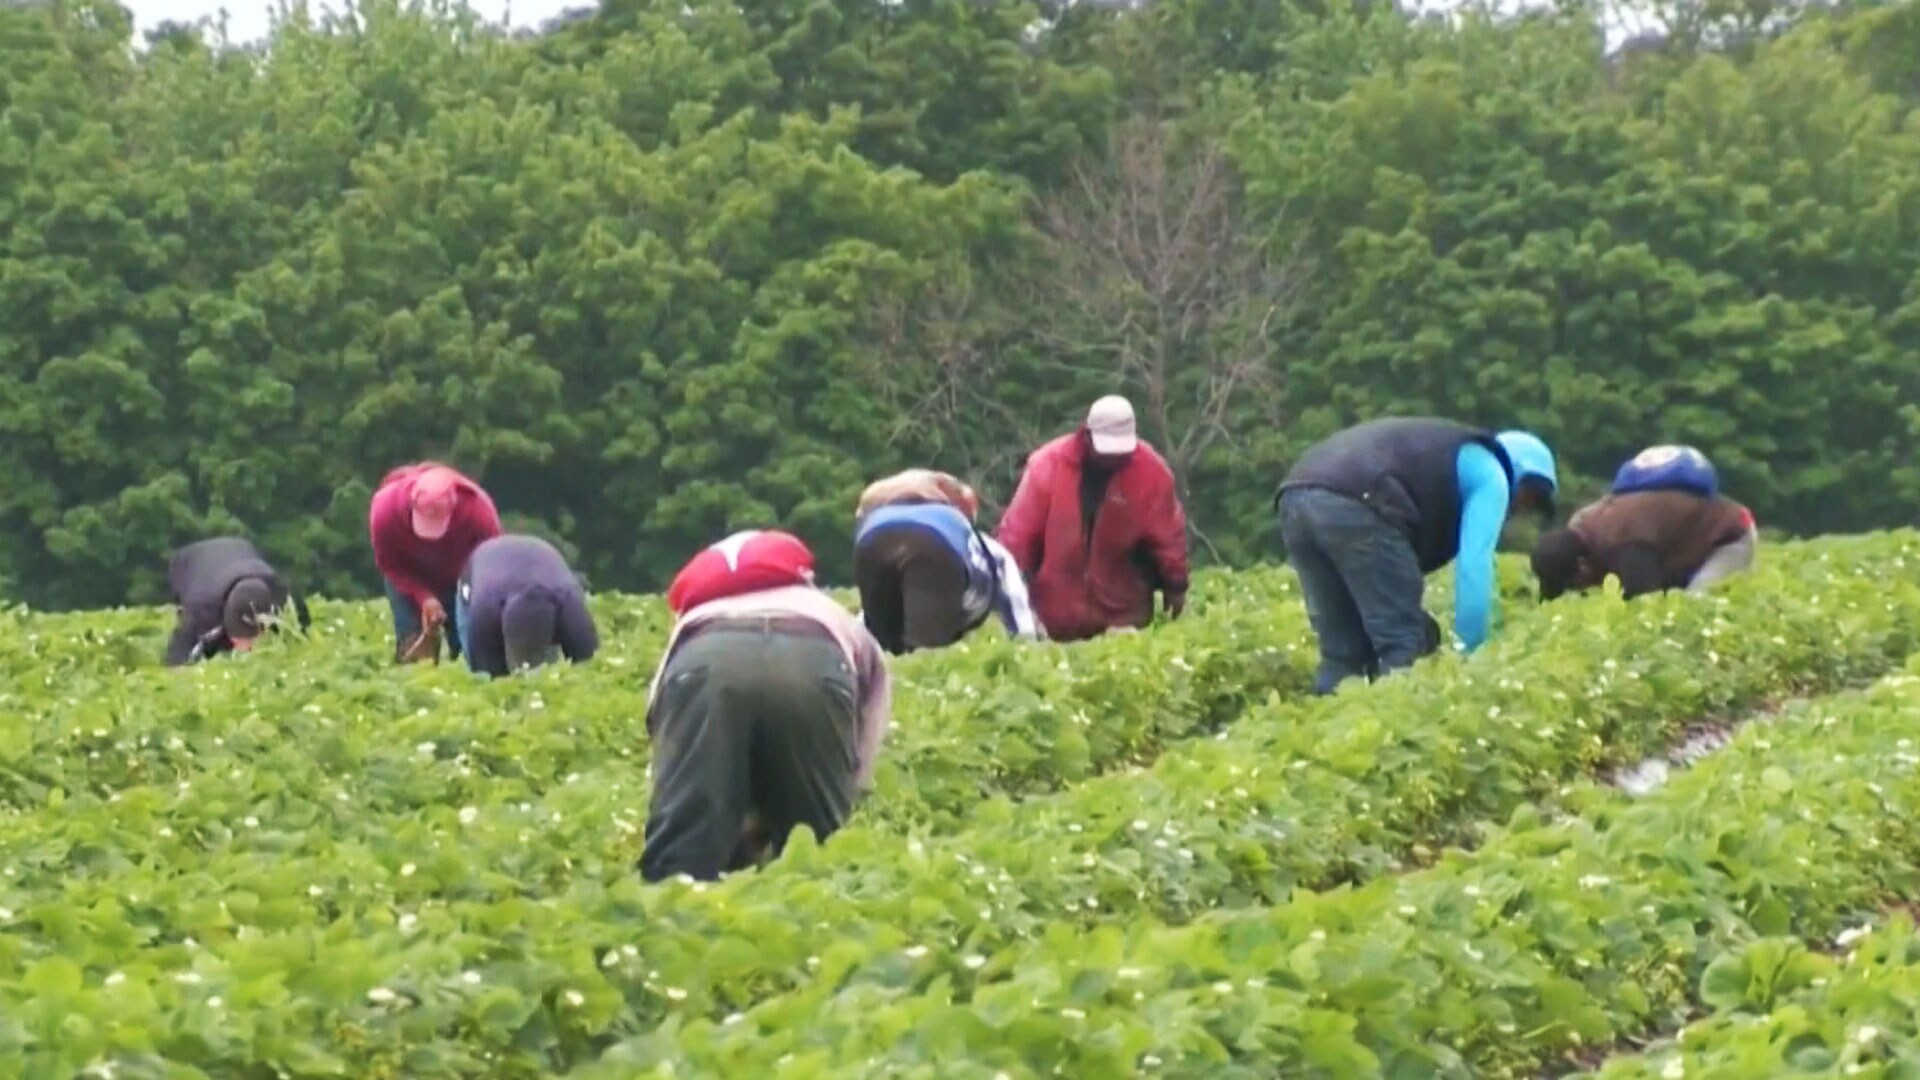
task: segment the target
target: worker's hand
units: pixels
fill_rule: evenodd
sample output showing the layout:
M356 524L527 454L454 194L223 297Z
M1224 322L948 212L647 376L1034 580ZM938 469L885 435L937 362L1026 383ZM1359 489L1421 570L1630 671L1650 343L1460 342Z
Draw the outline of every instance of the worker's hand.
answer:
M188 656L189 662L201 660L220 651L225 639L224 627L217 627L198 637Z
M749 812L744 822L729 863L732 869L742 869L767 862L771 854L770 838L765 827L757 813Z
M1168 592L1163 594L1164 607L1167 617L1171 620L1177 619L1183 614L1186 604L1186 590L1182 590L1175 592Z
M421 606L421 615L423 623L428 627L434 627L443 624L446 619L446 614L443 604L436 598L429 597Z

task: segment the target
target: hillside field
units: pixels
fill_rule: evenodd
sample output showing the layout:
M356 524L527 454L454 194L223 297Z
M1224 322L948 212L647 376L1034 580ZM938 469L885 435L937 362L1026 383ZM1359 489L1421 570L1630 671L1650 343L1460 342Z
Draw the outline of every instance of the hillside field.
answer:
M1503 561L1502 623L1488 648L1320 700L1305 695L1315 657L1293 575L1282 567L1201 574L1186 619L1081 645L1016 646L992 627L955 649L896 660L895 719L872 796L826 845L798 835L781 862L713 884L642 885L636 871L648 801L644 697L669 620L654 597L595 596L604 652L593 661L488 682L455 665L394 667L384 604L314 602L314 634L179 671L158 666L170 612L0 613L0 1074L39 1080L746 1077L1601 1077L1920 1076L1920 939L1907 912L1920 889L1920 533L1897 532L1769 545L1758 568L1705 597L1600 595L1535 605L1520 561ZM1728 742L1638 794L1609 778L1703 730L1731 731Z

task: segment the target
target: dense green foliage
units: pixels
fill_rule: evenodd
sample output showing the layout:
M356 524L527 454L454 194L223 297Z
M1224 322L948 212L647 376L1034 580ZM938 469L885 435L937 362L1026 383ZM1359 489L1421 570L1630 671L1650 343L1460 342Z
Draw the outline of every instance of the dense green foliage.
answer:
M1697 441L1768 525L1804 533L1908 522L1920 493L1920 158L1913 3L1807 15L1772 39L1730 38L1694 18L1663 48L1610 58L1598 47L1595 10L1448 26L1369 5L1164 0L1139 12L946 0L621 0L541 35L504 35L451 8L365 3L354 23L287 20L265 46L241 50L179 30L131 51L127 18L105 0L0 8L0 590L43 609L158 600L166 550L212 530L246 530L311 587L343 597L375 586L363 521L371 484L393 463L438 454L482 477L513 524L560 538L601 587L652 588L695 546L736 525L783 523L843 567L853 493L880 470L916 462L952 468L1004 498L1025 449L1073 424L1095 394L1124 388L1182 474L1204 557L1246 561L1272 549L1267 495L1291 454L1338 424L1392 410L1423 410L1538 428L1561 449L1576 489L1651 440Z
M1856 926L1841 932L1831 953L1793 938L1767 937L1718 957L1702 974L1697 997L1715 1014L1641 1056L1620 1058L1588 1076L1600 1080L1636 1080L1682 1076L1699 1080L1737 1080L1766 1075L1840 1075L1878 1080L1899 1080L1920 1072L1920 935L1916 935L1911 911L1896 912L1885 927ZM1911 769L1910 740L1895 747Z
M1593 1046L1669 1028L1699 1008L1772 1007L1767 971L1739 947L1759 936L1827 936L1920 883L1915 678L1892 677L1920 646L1920 535L1896 534L1775 545L1762 567L1709 594L1511 604L1495 643L1320 700L1301 697L1314 663L1290 572L1203 572L1183 621L1073 645L1016 645L994 630L954 648L898 660L897 717L871 799L824 845L802 832L777 863L714 883L641 884L634 866L647 816L644 693L667 623L656 598L595 597L607 649L592 662L488 681L451 666L392 667L380 602L319 602L313 634L182 670L158 667L167 611L0 615L0 1072L176 1080L253 1076L518 1080L650 1076L1521 1076L1592 1059ZM1637 797L1595 780L1709 721L1767 715L1660 791ZM1525 577L1510 559L1501 568L1511 598Z

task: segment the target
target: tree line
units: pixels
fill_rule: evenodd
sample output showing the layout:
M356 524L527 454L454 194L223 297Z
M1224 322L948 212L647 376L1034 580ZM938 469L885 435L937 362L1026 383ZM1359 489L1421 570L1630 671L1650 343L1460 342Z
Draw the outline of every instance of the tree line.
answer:
M555 539L598 588L656 589L695 547L735 527L778 522L814 543L825 567L846 564L856 492L885 470L923 464L968 476L992 509L1010 493L1025 452L1119 389L1180 474L1200 560L1243 562L1273 555L1272 489L1299 450L1348 422L1410 410L1538 430L1555 444L1576 497L1650 441L1699 444L1767 527L1806 534L1913 523L1920 489L1920 5L1684 7L1658 37L1610 49L1600 4L1564 3L1543 14L1425 19L1381 4L1330 0L1161 0L1141 7L928 0L613 0L529 34L501 31L451 3L374 0L324 20L287 8L267 43L239 46L206 27L163 26L136 50L128 12L105 0L0 8L0 595L46 609L158 601L167 550L215 531L250 534L308 589L369 596L379 585L364 534L371 488L391 465L434 456L481 479L513 528Z

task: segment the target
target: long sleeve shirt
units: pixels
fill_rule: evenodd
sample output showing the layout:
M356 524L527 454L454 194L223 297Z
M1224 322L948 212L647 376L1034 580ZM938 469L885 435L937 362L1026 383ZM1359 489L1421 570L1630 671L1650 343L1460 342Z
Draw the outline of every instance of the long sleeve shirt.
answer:
M1495 593L1495 552L1507 515L1511 494L1508 476L1495 455L1481 444L1469 442L1457 452L1456 469L1461 497L1459 548L1455 563L1455 631L1466 651L1476 650L1487 639Z
M189 544L176 551L170 559L168 575L170 592L180 614L163 661L168 666L186 665L194 656L196 643L202 646L201 655L215 655L230 647L220 634L228 592L242 579L253 577L267 582L278 605L292 599L302 630L310 625L310 616L300 597L292 596L284 579L250 542L240 537L217 537Z
M453 594L468 557L479 544L503 533L495 506L485 491L470 481L462 481L449 529L440 539L428 541L413 532L411 492L415 470L401 470L391 475L370 502L369 529L376 563L383 576L402 594L421 606L430 598L445 599Z
M999 585L992 599L994 611L1010 635L1017 639L1030 641L1044 639L1045 632L1032 607L1030 595L1016 559L1004 545L986 533L974 532L968 551L969 560L973 565L976 577L997 578Z
M570 662L589 660L598 650L599 638L581 585L560 551L547 542L534 536L508 534L484 542L473 550L460 580L459 600L467 621L461 628L462 642L476 668L497 676L508 673L509 638L517 604L552 605L552 642Z

